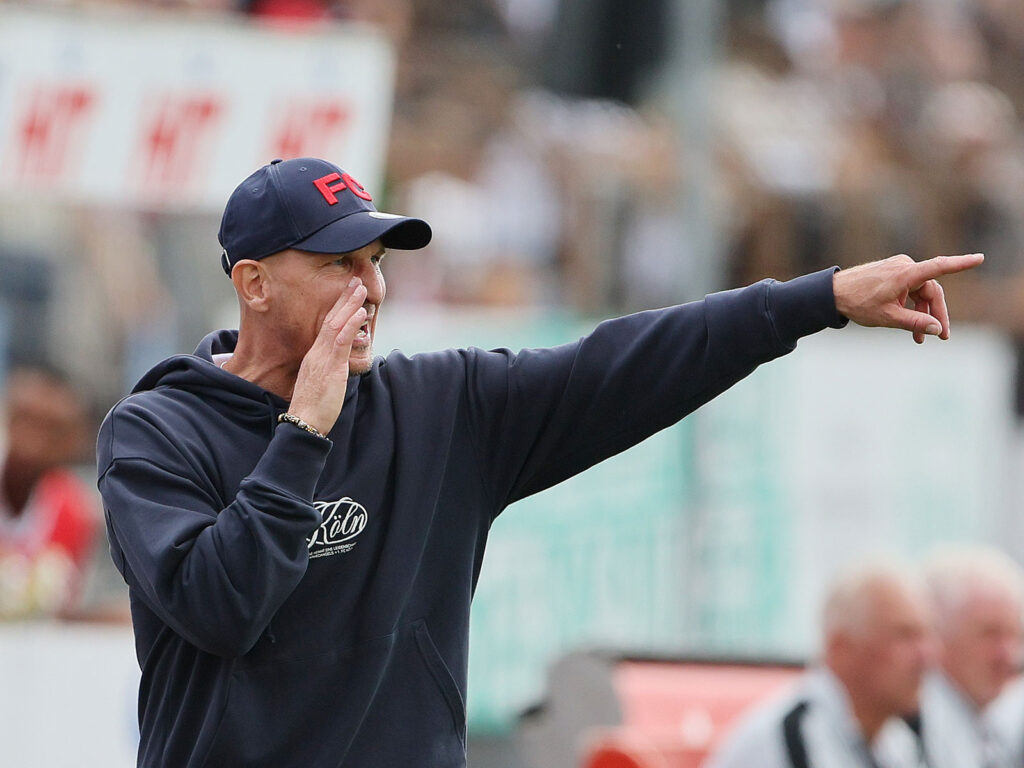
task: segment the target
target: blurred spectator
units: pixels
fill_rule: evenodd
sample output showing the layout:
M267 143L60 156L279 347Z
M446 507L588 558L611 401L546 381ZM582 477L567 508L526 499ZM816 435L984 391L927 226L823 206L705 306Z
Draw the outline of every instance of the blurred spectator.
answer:
M989 55L969 4L903 0L773 0L764 19L746 16L734 21L720 104L726 165L741 219L732 225L736 246L732 268L736 283L771 275L782 277L821 265L857 263L877 252L903 251L922 256L954 252L966 242L990 256L1020 242L1021 207L1008 203L1005 192L1020 161L1019 134L1010 100L983 80L990 67Z
M820 768L824 766L858 766L864 768L899 768L920 765L921 741L902 718L917 711L920 684L931 654L927 601L922 586L901 568L888 564L865 566L839 579L828 594L823 617L823 663L807 672L795 690L750 712L708 761L707 768Z
M962 300L957 308L960 317L994 322L1018 336L1024 336L1024 319L1019 308L993 301L1010 285L1015 293L1024 290L1024 201L1019 193L1024 180L1024 152L1013 106L1005 95L986 83L959 80L936 89L927 99L921 114L917 145L922 169L922 186L929 200L927 221L930 251L950 253L968 244L986 254L985 268L953 291Z
M1017 114L1024 114L1024 78L1021 71L1021 62L1024 55L1024 0L974 0L965 4L972 16L989 60L989 76L992 84L1008 95L1013 103Z
M92 560L99 521L92 493L67 467L82 458L87 440L87 412L81 396L66 378L44 367L20 367L10 372L5 393L6 439L0 472L0 619L61 615L75 611L85 575Z
M420 253L389 263L389 291L400 301L498 305L550 304L557 300L559 286L556 269L561 219L559 194L548 163L546 137L540 130L531 103L518 92L516 73L499 47L423 45L407 53L399 85L403 98L396 109L389 159L398 207L406 206L432 221L434 241Z
M985 267L952 288L949 301L963 320L989 323L1007 332L1014 341L1018 361L1015 388L1015 406L1018 417L1024 415L1024 197L1019 193L1024 183L1024 145L1017 115L1008 96L984 82L961 81L946 84L930 95L921 114L918 142L921 167L921 187L926 196L925 222L928 236L927 251L937 253L951 253L971 242L971 249L986 252Z
M1024 721L1018 722L1012 733L1001 732L998 725L992 722L988 709L1020 669L1024 639L1021 613L1024 602L1024 572L1010 558L995 549L950 549L931 558L926 573L939 645L937 670L927 676L922 693L921 723L931 768L1009 768L1017 765L1024 735Z
M1017 350L1016 411L1024 416L1024 195L1024 135L1019 121L1024 105L1024 78L1019 67L1024 46L1024 0L770 0L762 12L733 13L724 63L719 68L716 105L722 173L729 194L724 209L728 285L744 284L768 276L782 278L835 263L845 267L869 259L874 253L905 252L917 257L982 250L986 255L985 267L952 286L948 301L960 320L989 323L1013 336Z
M743 18L735 20L729 31L729 55L716 73L715 104L721 169L729 192L724 234L730 244L725 272L727 285L746 284L770 275L782 280L836 261L828 252L826 240L834 213L828 209L828 194L835 185L840 148L840 125L829 100L815 81L796 72L787 53L758 20Z

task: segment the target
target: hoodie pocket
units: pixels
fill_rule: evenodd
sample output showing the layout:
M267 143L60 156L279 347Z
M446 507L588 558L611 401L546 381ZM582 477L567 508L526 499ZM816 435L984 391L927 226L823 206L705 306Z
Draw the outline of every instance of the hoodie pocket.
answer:
M360 726L384 679L395 649L397 636L393 634L368 640L353 647L272 663L236 664L232 676L230 692L222 721L208 753L204 768L243 766L285 768L338 765L358 734ZM362 764L343 762L345 766Z
M310 766L339 766L345 768L389 768L393 766L428 766L432 768L465 768L465 709L461 692L422 620L417 620L386 636L371 639L349 648L290 659L236 664L225 714L206 761L206 768L245 766L303 768Z
M453 723L461 743L465 748L465 740L466 714L464 701L452 674L441 656L429 633L425 621L421 619L413 624L415 640L421 656L427 668L444 697L453 719Z
M388 768L394 767L466 768L465 709L462 696L423 619L401 627L389 665L343 764L344 768Z

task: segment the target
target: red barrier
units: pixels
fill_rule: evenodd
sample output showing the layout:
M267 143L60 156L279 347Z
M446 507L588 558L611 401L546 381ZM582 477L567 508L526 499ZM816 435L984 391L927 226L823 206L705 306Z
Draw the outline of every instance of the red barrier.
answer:
M613 671L613 683L623 716L622 727L593 729L588 734L581 768L698 768L738 716L751 706L779 691L798 676L802 670L795 667L780 667L633 661L621 661Z

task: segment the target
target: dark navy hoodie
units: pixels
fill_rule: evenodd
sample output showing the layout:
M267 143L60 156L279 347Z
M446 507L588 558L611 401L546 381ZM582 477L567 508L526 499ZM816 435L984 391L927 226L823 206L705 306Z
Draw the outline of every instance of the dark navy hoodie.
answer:
M232 351L238 334L227 330L207 336L194 355L173 356L156 367L106 416L98 440L99 478L113 558L130 588L139 666L140 767L453 768L464 766L469 610L491 522L508 504L572 476L682 418L766 361L790 351L801 336L844 322L835 310L831 269L786 283L767 281L690 304L607 321L577 343L516 353L473 349L377 359L369 372L350 380L341 414L327 441L276 420L286 401L216 366L211 356Z

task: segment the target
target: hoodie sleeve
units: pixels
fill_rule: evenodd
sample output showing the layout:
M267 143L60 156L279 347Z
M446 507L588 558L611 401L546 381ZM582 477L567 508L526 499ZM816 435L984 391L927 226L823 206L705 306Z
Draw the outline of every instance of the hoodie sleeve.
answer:
M525 350L515 355L507 352L482 353L470 365L470 413L480 427L477 447L485 480L490 483L497 509L557 483L669 426L745 377L762 363L792 351L800 337L831 327L842 327L847 321L836 311L832 285L833 268L783 283L769 280L741 289L710 295L701 301L606 321L577 343L547 349Z
M114 561L130 586L154 613L183 638L206 652L226 657L241 656L253 646L274 614L302 578L308 563L307 540L321 520L312 503L312 494L330 449L330 442L293 428L277 428L261 460L241 483L235 498L222 507L196 459L167 436L175 433L134 397L116 406L101 427L98 445L99 479Z

